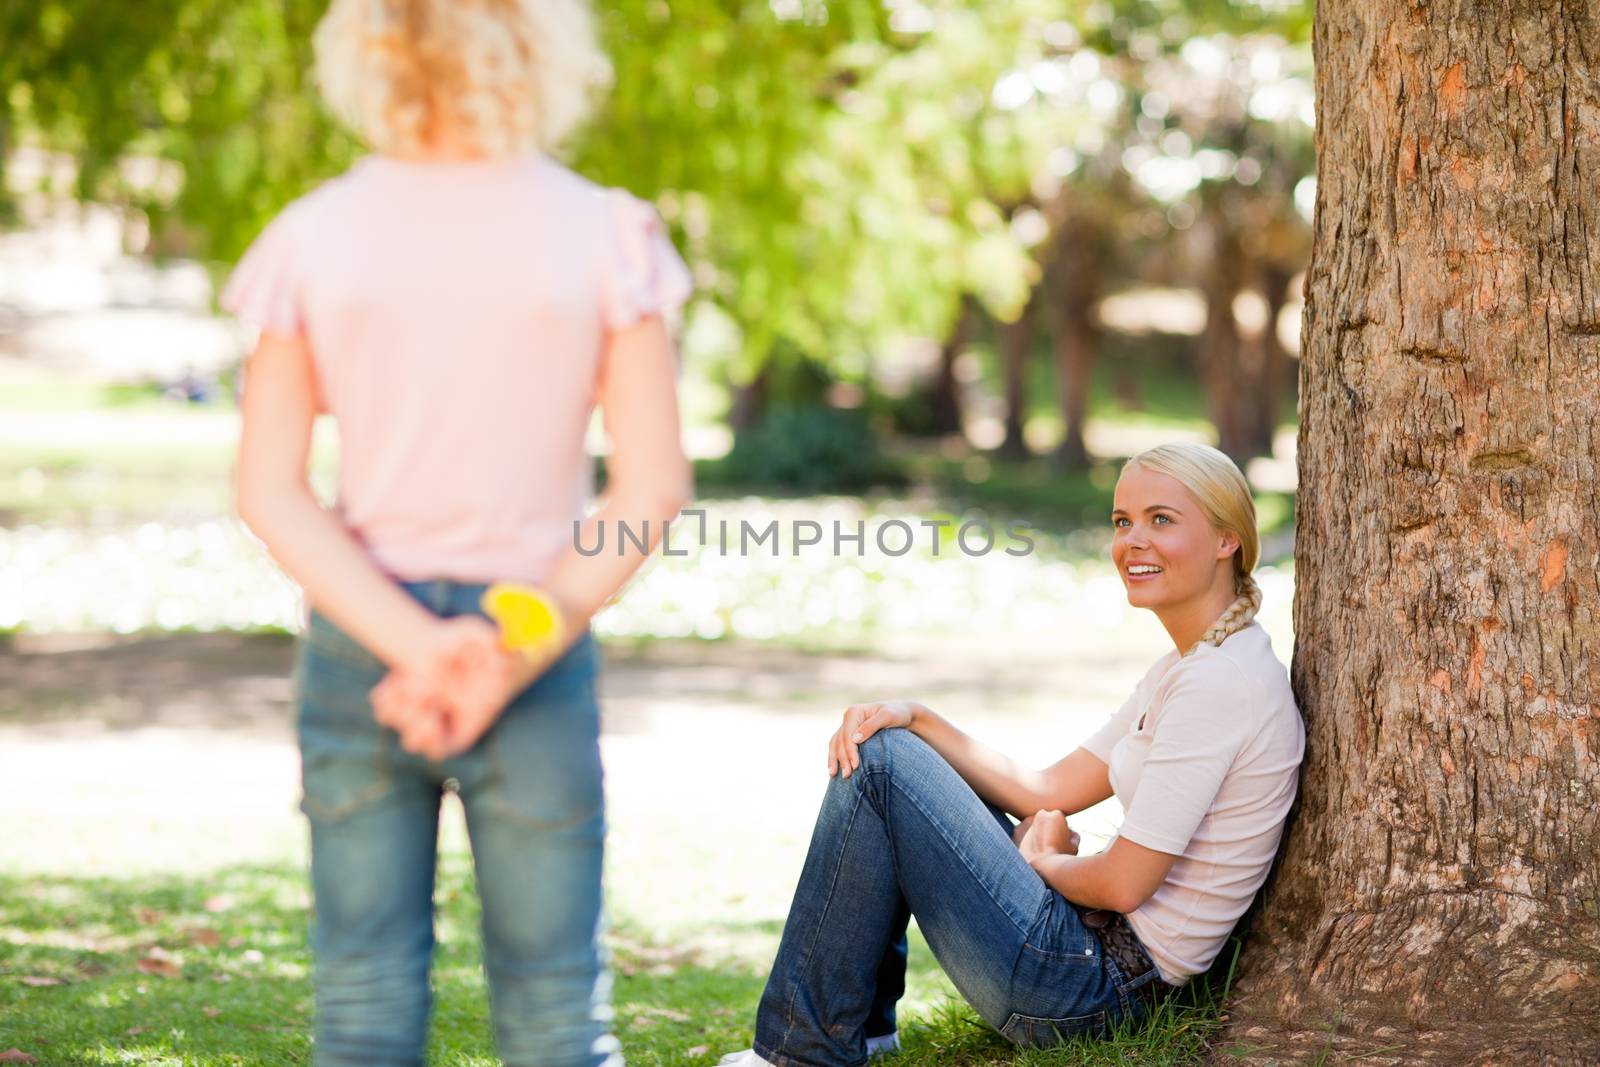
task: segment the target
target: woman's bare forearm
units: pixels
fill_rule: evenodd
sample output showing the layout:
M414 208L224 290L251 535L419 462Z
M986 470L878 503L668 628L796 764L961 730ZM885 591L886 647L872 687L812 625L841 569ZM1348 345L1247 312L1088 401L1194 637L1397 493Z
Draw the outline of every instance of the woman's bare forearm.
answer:
M966 734L941 716L921 704L913 703L913 715L910 729L938 752L981 798L1018 818L1024 818L1050 806L1046 778L1043 772L1023 765Z
M237 513L319 610L390 666L412 662L428 636L433 617L382 572L336 517L320 506L306 479L318 395L309 350L302 336L265 332L245 367L247 383L242 399L241 438L234 482Z
M237 498L240 517L266 546L270 554L301 587L318 612L327 617L391 667L414 662L435 618L378 568L338 519L320 504L304 483L268 491L242 484Z
M689 499L688 464L682 461L676 471L667 471L662 490L622 489L607 494L599 509L582 522L576 533L577 544L602 546L592 556L578 552L575 544L564 552L543 584L546 591L560 604L574 630L581 629L628 582L658 545L669 522ZM639 541L621 536L624 524Z
M1025 766L971 737L925 706L911 701L914 710L911 729L941 755L983 799L1022 819L1041 810L1058 810L1070 816L1112 796L1107 764L1081 747L1045 770Z
M606 432L613 446L608 461L608 487L598 510L581 523L575 544L565 551L541 584L562 608L575 634L623 587L659 543L666 526L692 494L692 469L682 447L676 396L677 365L672 343L658 315L608 337L598 395ZM598 545L601 550L590 555L578 551L578 546ZM624 526L644 545L623 537Z

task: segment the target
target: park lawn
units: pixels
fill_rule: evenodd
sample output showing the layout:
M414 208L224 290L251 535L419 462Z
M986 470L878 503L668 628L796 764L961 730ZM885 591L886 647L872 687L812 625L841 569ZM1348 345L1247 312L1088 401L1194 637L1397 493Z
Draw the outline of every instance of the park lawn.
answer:
M0 878L0 1051L15 1047L46 1065L153 1065L192 1067L309 1063L312 1003L304 873L292 866L231 868L206 876ZM778 933L778 922L762 922L756 930L722 928L671 946L652 939L653 917L615 912L609 942L616 978L617 1031L632 1064L713 1065L721 1054L749 1046L754 1013ZM902 1018L903 1051L888 1064L922 1067L1004 1064L1032 1067L1073 1064L1184 1064L1204 1061L1224 1019L1216 1000L1169 1002L1153 1022L1102 1041L1081 1040L1049 1051L1019 1051L1006 1044L957 998L915 933L907 1001L923 1006ZM494 1063L470 865L464 852L447 850L441 857L437 954L434 967L435 1011L429 1062L450 1067L488 1067ZM742 945L742 951L696 949L696 944Z

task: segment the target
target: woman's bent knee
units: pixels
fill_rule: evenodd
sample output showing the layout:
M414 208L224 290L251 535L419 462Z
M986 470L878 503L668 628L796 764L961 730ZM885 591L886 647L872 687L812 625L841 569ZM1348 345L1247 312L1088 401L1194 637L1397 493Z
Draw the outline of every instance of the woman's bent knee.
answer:
M909 729L891 728L878 731L859 745L863 769L870 764L880 769L889 766L897 756L904 756L914 753L933 753L931 747Z

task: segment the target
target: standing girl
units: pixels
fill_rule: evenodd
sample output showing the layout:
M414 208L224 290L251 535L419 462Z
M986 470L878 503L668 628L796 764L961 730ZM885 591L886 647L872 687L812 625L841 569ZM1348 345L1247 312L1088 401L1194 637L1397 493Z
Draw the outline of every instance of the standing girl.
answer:
M573 547L592 482L583 437L598 404L611 444L606 497L588 524L661 527L691 492L675 401L675 356L664 322L686 299L689 279L650 208L623 193L594 187L544 154L575 122L603 67L582 0L334 0L315 37L319 80L328 102L376 152L283 210L244 257L221 302L262 332L247 365L237 483L238 513L304 590L312 610L297 662L298 719L315 904L316 1065L420 1065L428 1018L436 842L442 789L460 790L482 903L484 950L499 1055L512 1066L620 1063L609 1027L608 983L598 945L603 819L593 647L586 623L643 561L643 550L583 557ZM538 587L560 616L565 637L534 660L505 652L479 606L487 585L503 580ZM342 452L337 505L324 510L307 484L312 419L320 411L337 420Z

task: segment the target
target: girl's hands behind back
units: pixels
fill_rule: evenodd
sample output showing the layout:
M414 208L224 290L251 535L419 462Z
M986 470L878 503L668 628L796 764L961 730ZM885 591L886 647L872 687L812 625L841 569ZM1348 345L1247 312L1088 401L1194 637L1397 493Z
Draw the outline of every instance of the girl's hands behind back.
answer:
M469 750L493 724L508 703L548 667L552 657L534 660L504 648L496 625L478 616L468 615L438 621L431 642L418 652L416 664L393 671L371 693L376 721L398 731L402 746L437 763Z

